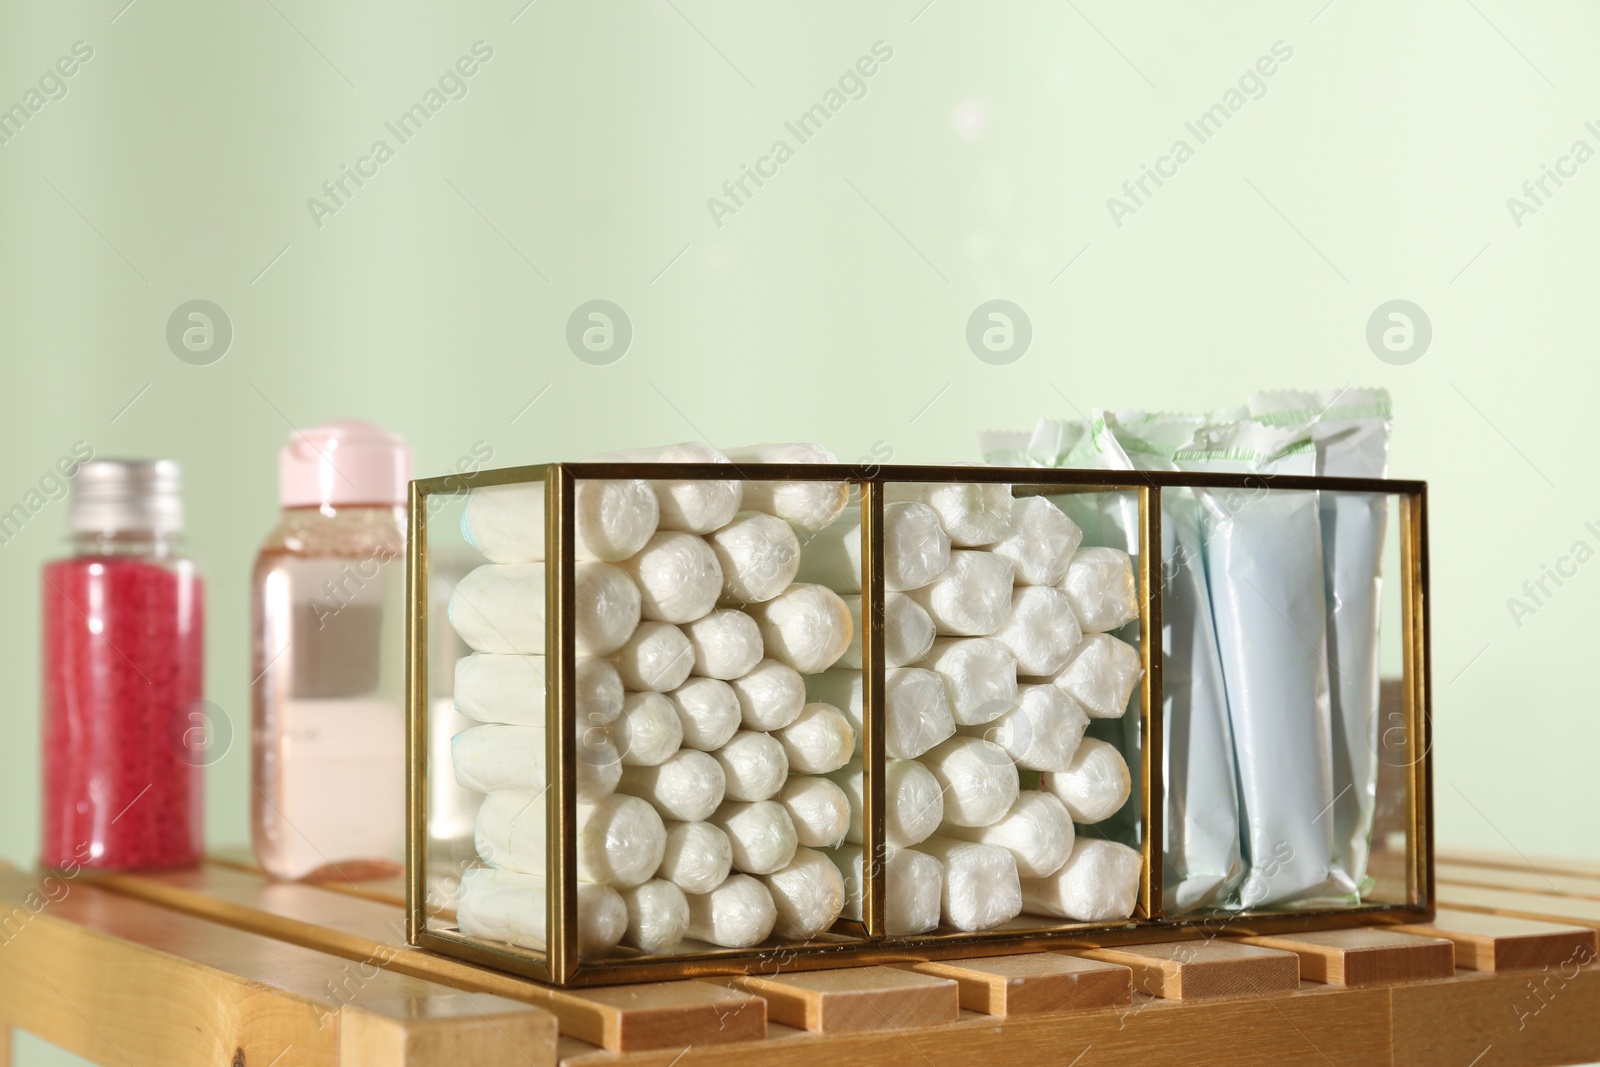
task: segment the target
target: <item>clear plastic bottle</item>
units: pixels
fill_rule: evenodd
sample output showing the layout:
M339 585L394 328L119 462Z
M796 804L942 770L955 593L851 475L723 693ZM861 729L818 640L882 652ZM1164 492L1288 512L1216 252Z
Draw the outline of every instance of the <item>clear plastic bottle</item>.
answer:
M412 458L403 440L366 423L348 420L294 433L280 455L281 521L260 549L252 580L253 724L253 844L258 863L278 879L375 878L401 873L404 865L405 827L404 597L405 499Z

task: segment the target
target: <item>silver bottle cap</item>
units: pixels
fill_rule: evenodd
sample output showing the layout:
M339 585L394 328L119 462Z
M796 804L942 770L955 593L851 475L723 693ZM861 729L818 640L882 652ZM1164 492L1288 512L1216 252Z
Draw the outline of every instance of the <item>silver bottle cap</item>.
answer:
M182 530L184 521L180 464L170 460L138 460L94 459L82 465L74 479L68 518L70 530L81 533L109 533L143 531L155 533L175 533Z

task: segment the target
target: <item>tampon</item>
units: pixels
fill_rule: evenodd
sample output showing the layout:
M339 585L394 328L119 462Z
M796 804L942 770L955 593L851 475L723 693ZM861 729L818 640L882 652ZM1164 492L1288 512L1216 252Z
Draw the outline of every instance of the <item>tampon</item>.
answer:
M960 728L962 733L992 741L1007 752L1020 768L1041 771L1063 771L1068 769L1088 726L1089 718L1080 706L1060 688L1051 684L1025 684L1018 687L1018 702L1003 715L987 724Z
M732 874L718 887L705 894L692 894L688 896L690 912L689 936L712 945L729 948L746 948L756 945L769 938L776 920L776 909L769 890L758 879L741 874Z
M885 752L890 757L900 759L916 758L955 732L955 724L944 685L937 674L925 668L889 668L885 679L886 731ZM833 705L845 714L855 732L859 749L864 727L863 714L864 702L862 673L858 671L834 670L807 678L806 687L809 699Z
M908 595L928 612L940 634L954 636L985 636L1001 629L1009 616L1013 586L1010 561L1003 557L987 552L972 550L952 550L950 565L940 577L925 587L908 591Z
M776 920L773 931L776 936L796 940L808 940L832 926L844 906L844 888L842 875L832 861L820 852L803 847L797 849L793 860L781 870L760 878L771 894L776 910Z
M1064 771L1046 772L1040 775L1040 789L1062 799L1076 824L1093 824L1109 818L1119 810L1128 799L1131 791L1131 777L1125 759L1113 744L1093 738L1083 738L1068 768Z
M738 699L743 724L750 729L763 730L781 729L794 721L802 710L807 698L806 682L795 669L773 659L764 659L749 673L728 683Z
M640 623L629 638L609 658L627 689L633 691L667 692L676 689L684 683L693 667L694 655L691 644L680 628L669 623L648 621Z
M675 753L659 764L651 766L630 766L623 769L618 787L624 793L649 801L664 819L691 822L704 820L719 807L725 796L726 781L722 765L707 753L685 748Z
M885 904L885 931L890 937L929 932L938 926L943 879L942 865L932 857L917 850L889 848L884 865L886 897ZM861 922L864 880L862 845L847 844L829 852L844 879L845 904L841 912L842 917Z
M452 739L451 756L458 785L479 793L500 793L534 797L547 789L546 758L547 733L543 727L484 724L460 732ZM579 737L576 792L580 800L598 801L614 792L620 776L620 755L609 739L605 727L596 727L599 737Z
M971 827L987 826L1000 820L1016 801L1020 787L1016 766L1004 749L980 738L956 736L938 745L920 760L937 779L944 793L944 821Z
M944 924L959 931L974 931L991 929L1015 918L1022 908L1020 881L1015 861L1010 852L999 846L934 837L922 843L919 848L943 864L944 876L941 898L941 917Z
M947 692L954 721L959 725L971 725L991 721L1013 707L1017 698L1018 661L1005 643L992 638L943 638L936 640L921 665L938 674Z
M1052 682L1063 689L1081 705L1091 718L1120 718L1124 713L1134 690L1143 674L1139 651L1132 646L1108 634L1086 634L1072 652L1065 667L1052 677Z
M716 555L703 538L685 532L667 530L654 533L640 552L618 564L632 578L639 591L641 602L641 619L673 623L690 622L706 614L715 604L722 590L723 576Z
M710 678L692 678L667 694L677 712L683 737L683 747L707 752L721 748L741 725L741 712L738 698L729 683Z
M782 786L788 774L788 763L783 745L771 735L760 731L740 730L721 748L711 754L723 769L726 779L725 797L734 801L763 801L775 795Z
M1034 586L1058 586L1065 578L1070 560L1082 541L1083 531L1058 507L1045 497L1032 496L1015 500L1011 515L1011 528L1008 535L990 547L991 551L1006 558L1013 564L1016 584Z
M1061 590L1050 586L1023 586L1015 589L1009 619L995 634L994 639L1005 645L1015 657L1018 674L1036 677L1053 675L1063 668L1081 636L1077 621L1068 598Z
M1108 632L1138 618L1140 609L1137 586L1128 552L1108 547L1081 548L1073 557L1062 586L1084 633Z
M463 934L540 951L546 950L546 922L548 910L545 876L483 867L463 871L456 914L457 926ZM579 930L578 945L580 957L591 960L606 955L620 942L628 924L628 909L616 888L582 881L578 885L577 911Z
M802 552L793 528L777 517L756 511L744 511L736 515L730 523L704 537L718 560L722 575L721 603L735 607L769 600L784 591L794 580L802 561Z
M691 479L687 480L653 479L651 484L658 500L660 529L705 533L725 525L739 508L742 492L742 482L733 477L725 480ZM728 463L727 457L709 445L697 442L687 442L672 445L624 450L592 456L590 461L603 462L686 463Z
M546 664L544 655L503 655L476 653L457 659L453 692L456 709L472 720L519 725L544 725L547 720ZM576 659L576 702L579 723L601 726L614 720L621 710L624 686L614 667L604 659L580 654Z
M796 721L771 735L781 744L788 759L788 768L793 772L819 774L835 770L847 764L856 748L856 735L849 719L834 706L820 702L807 703Z
M1078 836L1066 863L1053 875L1043 878L1024 878L1021 883L1024 906L1028 912L1083 922L1105 923L1121 921L1131 917L1137 900L1142 861L1139 851L1124 845L1097 838Z
M625 766L656 766L681 749L682 730L674 704L661 693L629 693L625 698L623 712L609 728Z
M948 823L939 831L946 837L1000 846L1010 852L1015 860L1019 876L1026 878L1042 878L1054 873L1066 862L1072 850L1075 833L1073 821L1064 804L1056 796L1038 791L1022 791L1009 812L997 822L983 827L964 827Z
M669 951L678 946L686 934L689 924L689 907L684 892L670 881L656 879L620 891L627 910L627 928L621 942L646 953L655 954Z
M933 509L953 545L960 549L994 544L1009 535L1014 502L1010 485L997 483L896 483L887 487L891 499L920 501Z
M890 759L885 762L885 839L890 848L912 847L935 832L943 821L945 800L942 787L930 770L919 761ZM845 792L851 811L847 840L857 844L864 840L863 822L864 790L863 763L859 757L828 777Z
M665 827L652 805L635 797L614 795L594 804L579 804L577 814L578 879L621 887L641 884L655 873L665 849ZM533 874L546 873L546 797L521 797L491 793L480 807L475 826L475 840L479 856L493 866Z
M760 627L767 655L788 665L803 674L813 674L830 668L850 646L852 622L848 607L838 594L821 585L795 584L778 596L766 602L750 605L747 609Z
M938 515L927 505L912 501L890 501L884 505L884 580L886 591L902 591L928 585L949 566L950 539L939 523ZM806 540L801 560L798 581L821 583L841 592L860 592L862 579L862 543L859 511L851 510Z
M883 632L885 665L893 667L914 663L926 656L935 640L935 628L931 618L921 606L902 593L885 593ZM862 597L845 597L851 612L853 632L850 645L836 666L857 669L863 669L862 648L863 634L866 628L861 612Z
M616 561L635 554L656 530L659 514L656 497L648 482L639 479L619 480L590 479L577 481L574 510L574 559ZM469 492L462 514L461 531L465 541L491 561L503 564L546 560L544 481L478 487Z
M736 609L718 609L698 619L682 625L681 629L690 642L694 658L692 674L723 680L736 678L748 673L763 657L763 644L760 629L751 617Z
M746 481L743 490L743 507L772 514L804 530L818 530L832 522L843 512L849 501L849 484L841 481ZM802 443L783 443L746 446L723 451L734 464L757 463L834 464L838 461L834 453L818 445Z
M727 878L732 866L732 850L727 836L721 829L705 822L677 822L667 824L666 842L662 861L656 875L672 882L688 893L704 893L712 890Z
M726 801L708 821L727 833L732 851L734 869L749 874L769 874L787 865L792 859L798 844L795 827L784 806L772 800L750 802Z
M447 616L458 634L474 651L501 654L541 654L545 653L545 565L541 563L486 564L471 571L457 585L449 601ZM621 646L639 621L640 595L627 573L609 563L589 562L576 564L574 574L576 614L575 635L579 651L604 656Z
M807 847L834 847L845 840L851 826L851 804L844 790L828 778L791 775L776 798L785 807L795 827L798 844Z

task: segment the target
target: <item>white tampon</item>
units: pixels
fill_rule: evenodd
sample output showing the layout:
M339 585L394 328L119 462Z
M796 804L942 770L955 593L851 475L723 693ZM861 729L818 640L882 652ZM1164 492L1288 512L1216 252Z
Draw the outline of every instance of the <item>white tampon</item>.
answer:
M791 667L772 659L764 659L749 673L728 683L738 699L743 724L750 729L763 730L779 729L792 723L802 710L807 698L807 689L805 679Z
M681 888L668 881L656 879L620 891L627 913L627 928L621 942L650 954L666 952L676 947L686 934L689 924L689 909L686 897Z
M1023 586L1015 589L1012 600L1012 610L1006 623L993 637L1006 646L1016 658L1018 674L1031 677L1050 676L1062 669L1082 636L1068 598L1059 589L1048 586Z
M887 852L884 867L886 896L885 905L885 931L890 937L929 932L939 924L943 871L939 861L924 853L911 850L890 848ZM862 922L862 903L865 878L862 845L847 844L829 852L844 879L846 901L840 915L845 918Z
M914 663L928 654L935 639L935 628L931 618L921 606L902 593L885 593L883 634L885 665L893 667ZM861 615L862 597L845 597L851 612L853 628L851 643L836 666L857 669L863 669L862 642L865 623Z
M456 917L459 930L466 935L542 951L546 948L547 897L545 876L488 868L472 868L462 873ZM603 957L621 941L628 924L628 909L616 888L582 881L578 885L579 956L588 959Z
M1003 747L1020 768L1041 771L1063 771L1068 769L1088 726L1089 718L1080 706L1060 688L1051 684L1025 684L1018 687L1018 700L1014 707L990 723L962 728L962 733L983 738Z
M734 477L724 480L692 480L652 479L651 484L658 500L660 529L705 533L725 525L739 508L743 484ZM625 450L592 456L590 460L600 462L727 463L727 457L710 445L696 441L670 445Z
M940 634L954 636L985 636L1001 629L1009 616L1013 586L1010 562L1000 555L976 550L952 550L950 565L942 575L929 585L905 593L928 612Z
M936 831L944 817L944 797L942 788L933 773L918 760L885 760L885 839L890 848L910 847L925 839ZM862 760L856 757L849 765L829 776L844 792L850 804L851 814L846 840L856 843L863 842L864 777Z
M1072 849L1075 833L1073 821L1064 804L1055 796L1037 791L1023 791L1009 812L997 822L984 827L963 827L948 823L939 831L945 837L996 845L1012 853L1020 877L1027 878L1044 877L1054 873L1066 862Z
M756 878L741 874L732 874L718 887L705 894L692 894L688 897L690 912L689 936L717 947L742 948L754 946L769 938L776 920L776 909L770 893L764 884Z
M503 655L475 653L457 660L453 692L456 709L474 721L524 725L543 725L547 722L546 664L544 655ZM575 661L578 721L588 725L603 725L614 720L621 711L624 685L612 664L595 656L578 656Z
M726 777L726 798L735 801L763 801L775 795L782 786L788 774L788 760L783 745L771 735L760 731L740 730L721 748L711 754L721 766Z
M1028 912L1083 922L1103 923L1120 921L1131 917L1137 900L1142 859L1138 850L1103 839L1078 836L1066 863L1053 875L1043 878L1024 878L1021 883L1024 906Z
M742 507L772 514L804 530L818 530L832 522L843 512L849 501L849 484L841 481L746 481L743 490ZM734 464L755 463L832 464L839 462L834 453L819 445L803 443L779 443L747 446L723 450Z
M1104 547L1092 547L1079 549L1072 560L1062 585L1084 633L1108 632L1138 618L1140 609L1137 586L1130 557L1122 550Z
M1014 859L1009 851L999 846L934 837L922 843L919 848L942 863L945 875L941 895L941 917L945 925L961 931L974 931L991 929L1016 917L1022 907L1020 880Z
M641 619L673 623L688 622L704 616L715 604L722 588L723 575L715 554L704 539L689 533L668 530L655 533L639 552L618 564L633 580L639 591L641 602Z
M608 659L617 670L626 689L633 691L667 692L678 688L689 677L695 657L691 644L680 628L669 623L648 621L640 623L629 638Z
M680 822L668 824L664 855L657 875L677 885L687 893L707 893L722 883L732 869L732 851L727 835L719 828L704 822Z
M1058 586L1065 577L1073 554L1077 551L1083 537L1082 531L1060 508L1044 497L1032 496L1015 500L1011 515L1011 529L1006 537L992 545L989 550L1006 558L1013 564L1017 585Z
M1016 766L1004 749L980 738L958 736L941 743L924 756L921 761L937 779L944 793L944 821L970 827L987 826L1002 819L1016 801L1020 787Z
M1067 770L1040 774L1040 788L1062 800L1076 823L1093 824L1109 818L1123 806L1131 793L1131 777L1125 759L1114 745L1094 738L1083 738Z
M886 730L885 752L888 756L898 759L914 759L955 732L955 724L944 685L937 674L930 670L906 667L888 669L885 680ZM847 670L833 670L807 678L806 687L810 699L833 705L845 714L855 732L859 748L864 728L863 713L864 701L862 672Z
M460 732L452 739L451 752L456 780L463 788L483 793L499 793L529 796L541 794L547 787L546 762L547 735L543 727L484 724ZM615 791L620 774L619 754L604 733L598 737L579 737L576 792L580 800L599 800Z
M594 804L579 804L577 814L578 879L621 887L640 884L651 877L659 865L665 848L665 827L652 805L634 797L614 795ZM546 798L491 794L480 807L475 826L475 841L480 858L496 867L533 874L546 873Z
M796 722L772 734L781 744L788 759L788 768L796 772L816 774L835 770L848 763L856 747L856 736L849 719L834 706L819 702L806 704Z
M1014 503L1010 485L997 483L899 483L888 486L891 499L921 501L935 511L952 544L958 547L975 547L997 543L1009 534Z
M1139 651L1132 646L1108 634L1086 634L1072 652L1065 667L1050 679L1077 701L1091 718L1118 718L1124 714L1134 689L1143 675Z
M970 725L992 721L1016 703L1018 664L1011 650L999 640L988 638L943 638L935 641L921 665L938 674L946 690L955 722L959 725Z
M831 667L849 647L853 625L848 607L839 595L821 585L795 584L775 598L746 608L760 627L767 655L788 665L803 674L814 674Z
M681 629L690 642L694 658L692 674L723 680L741 677L753 669L763 656L763 645L760 629L751 617L735 609L718 609L683 625Z
M641 480L589 480L578 481L575 498L575 532L574 559L618 561L636 553L656 530L659 515L656 497L648 482ZM492 562L508 563L546 560L544 486L541 481L480 487L469 491L460 522L463 538Z
M486 564L471 571L454 589L447 611L451 625L474 651L501 654L543 654L545 650L545 563L523 564ZM579 651L604 656L619 647L639 622L639 591L625 572L607 563L591 562L576 564L574 576L576 613L575 634Z
M622 792L649 801L665 819L692 822L705 820L724 800L726 781L721 763L705 753L685 748L675 753L659 764L651 766L631 766L623 769L618 786Z
M820 852L802 846L786 867L761 879L771 894L777 911L773 933L780 937L807 941L832 926L844 906L844 883L839 870L829 858Z
M950 539L940 525L937 514L925 504L909 501L890 501L884 506L885 590L902 591L927 585L940 575L949 564ZM806 540L803 550L797 580L825 585L841 592L860 592L862 579L862 541L859 512L852 510Z
M708 752L719 748L730 739L741 724L741 712L738 698L729 683L709 678L691 678L682 685L667 694L677 712L682 732L684 747Z
M727 833L732 851L734 869L749 874L769 874L787 865L792 859L798 844L795 827L785 808L774 800L750 802L726 801L708 821Z
M787 810L795 827L798 844L807 847L835 847L845 840L851 826L851 805L846 793L833 781L827 778L791 775L776 798Z
M793 528L777 517L756 511L738 513L726 526L706 535L705 539L717 558L723 579L720 599L723 604L736 607L768 600L783 592L794 580L801 564L802 552Z
M609 727L624 766L656 766L681 749L682 730L674 704L660 692L629 693L625 698L623 712Z

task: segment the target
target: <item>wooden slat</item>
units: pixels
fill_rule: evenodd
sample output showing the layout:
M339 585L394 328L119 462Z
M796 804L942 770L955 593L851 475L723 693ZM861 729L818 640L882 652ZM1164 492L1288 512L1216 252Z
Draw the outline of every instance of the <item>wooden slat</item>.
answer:
M1462 864L1437 864L1438 880L1442 883L1489 888L1496 888L1600 901L1600 878L1540 870L1509 870L1500 868Z
M1534 1067L1600 1062L1600 969L1566 970L1570 978L1542 974L1464 974L1450 981L1391 986L1393 1063L1407 1067Z
M1299 959L1294 953L1262 948L1220 938L1089 950L1073 953L1088 958L1131 967L1135 992L1170 999L1192 999L1202 997L1276 993L1296 989L1299 983Z
M1500 852L1460 848L1440 849L1436 856L1436 863L1467 864L1500 868L1515 871L1534 870L1594 878L1600 878L1600 863L1575 858Z
M1455 944L1456 965L1466 969L1489 972L1559 966L1567 960L1593 960L1600 951L1600 935L1592 928L1555 924L1484 913L1439 909L1433 922L1395 927L1401 931L1447 938Z
M1350 929L1240 938L1246 944L1292 952L1300 958L1300 976L1306 980L1344 987L1372 985L1451 977L1455 970L1453 942L1438 936L1424 936L1385 929L1358 928Z
M372 961L385 970L442 982L456 988L497 994L544 1007L558 1015L562 1033L611 1050L633 1050L758 1039L765 1033L765 1002L713 982L672 982L618 986L589 990L558 990L484 967L406 946L403 909L354 895L335 893L304 883L274 883L243 870L208 865L185 871L96 875L96 882L112 890L246 930L353 960Z
M1438 906L1452 909L1476 911L1546 922L1581 925L1600 929L1600 901L1589 901L1543 894L1448 884L1440 884L1437 889Z
M1132 1002L1132 970L1125 966L1056 953L1035 953L912 964L909 968L923 974L954 980L959 986L961 1008L994 1016L1007 1016L1087 1010L1127 1005Z
M819 1034L845 1034L883 1029L896 1030L918 1029L955 1022L959 1011L958 987L954 981L891 967L861 967L777 975L752 975L732 977L725 981L733 988L764 997L771 1020Z

